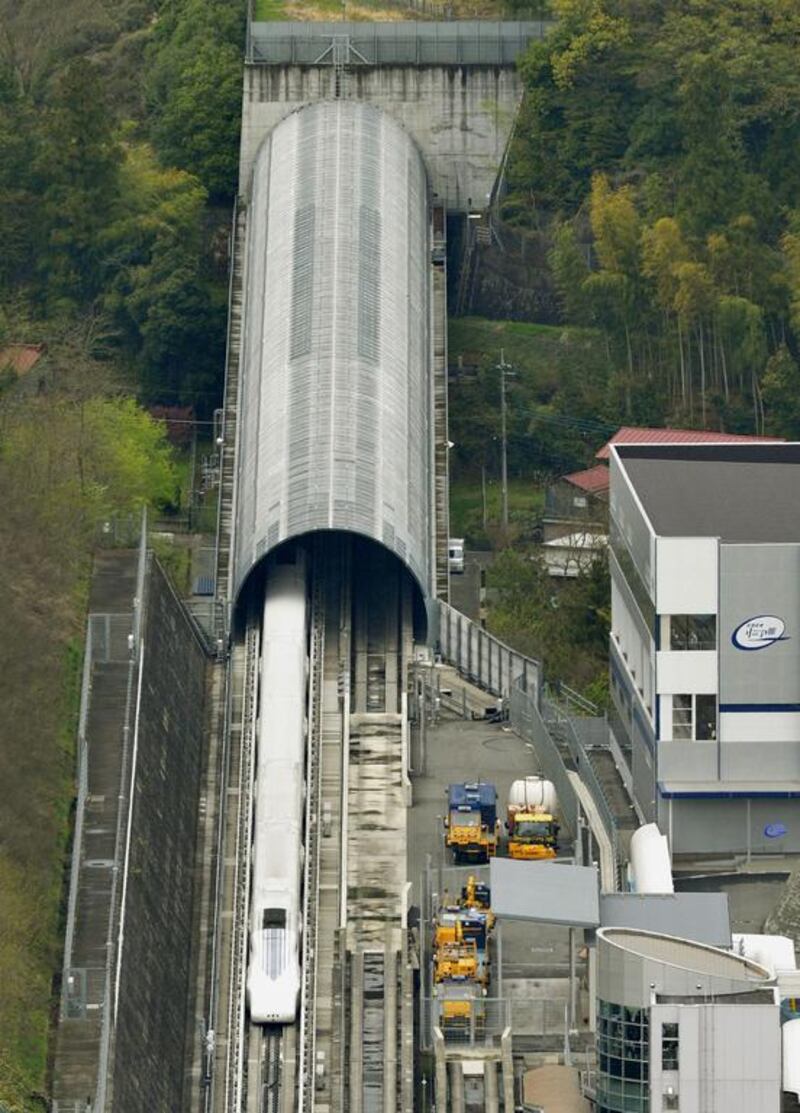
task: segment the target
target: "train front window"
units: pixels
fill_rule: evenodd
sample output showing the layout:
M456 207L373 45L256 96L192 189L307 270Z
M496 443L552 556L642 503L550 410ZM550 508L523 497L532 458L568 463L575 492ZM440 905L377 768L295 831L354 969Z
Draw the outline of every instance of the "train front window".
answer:
M481 824L481 819L480 812L476 811L452 811L450 817L450 823L452 827L471 827L480 828Z
M278 908L267 908L263 910L262 923L262 929L286 929L286 910Z

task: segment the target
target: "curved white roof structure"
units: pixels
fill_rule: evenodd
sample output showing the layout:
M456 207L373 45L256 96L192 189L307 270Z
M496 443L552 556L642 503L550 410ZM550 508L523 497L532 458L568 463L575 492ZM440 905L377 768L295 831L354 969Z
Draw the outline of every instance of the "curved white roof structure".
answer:
M386 546L410 570L424 598L430 596L432 471L428 189L423 160L411 138L383 112L362 102L332 101L305 107L280 122L263 142L255 163L248 218L239 413L234 580L235 596L258 561L284 541L317 531L336 530L359 534Z

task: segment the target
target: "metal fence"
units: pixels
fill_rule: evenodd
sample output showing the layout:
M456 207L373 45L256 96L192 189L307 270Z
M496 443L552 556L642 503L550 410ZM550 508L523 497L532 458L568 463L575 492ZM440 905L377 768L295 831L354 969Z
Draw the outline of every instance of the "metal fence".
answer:
M113 1032L113 974L118 961L120 941L117 935L121 900L119 887L132 791L130 780L129 742L134 728L134 695L137 679L147 565L147 520L144 512L139 520L139 553L135 594L132 613L115 614L97 613L88 615L76 749L76 809L66 923L60 1018L85 1017L87 1000L98 1008L101 1018L96 1089L88 1101L53 1103L54 1113L70 1113L79 1108L82 1113L101 1113L105 1107ZM88 736L88 725L92 702L94 669L97 664L125 663L129 666L119 790L119 802L110 898L106 961L104 967L73 968L74 946L83 853L85 815L89 783L90 740ZM120 543L121 533L117 530L115 543Z
M542 700L542 716L549 732L565 747L573 766L589 789L605 826L610 833L615 833L618 825L616 817L588 757L586 741L580 735L577 728L577 721L565 714L561 708L547 700ZM591 733L596 737L597 731Z
M86 994L91 987L83 973L73 969L72 961L83 842L83 834L88 786L89 747L87 729L91 703L94 666L99 663L124 662L129 659L132 614L93 613L88 616L85 643L76 749L76 805L64 946L61 1009L61 1017L76 1015L76 1009L84 1015Z
M464 1015L460 1020L447 1022L442 1013L446 1002L442 996L426 996L420 1001L421 1045L423 1049L432 1049L434 1028L441 1029L447 1046L480 1047L499 1047L503 1032L511 1024L511 1003L507 998L493 997L483 997L479 995L469 1001L468 1015Z
M553 24L542 20L520 21L487 21L474 20L369 23L371 22L254 22L249 26L248 45L248 60L257 64L284 65L302 65L333 64L335 57L355 66L420 65L444 66L453 65L512 65L532 41L543 38ZM425 14L437 14L430 0L418 0Z
M498 696L508 698L519 681L525 690L534 693L534 698L538 698L540 679L540 662L512 649L450 605L440 601L438 605L439 619L439 646L443 658L472 683Z

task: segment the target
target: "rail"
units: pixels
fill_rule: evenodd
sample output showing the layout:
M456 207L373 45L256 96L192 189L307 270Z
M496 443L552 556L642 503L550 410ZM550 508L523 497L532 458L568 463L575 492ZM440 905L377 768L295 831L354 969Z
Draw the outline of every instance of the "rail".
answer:
M213 1036L213 1026L218 1004L219 949L218 944L219 918L222 896L224 841L225 827L223 822L228 789L229 737L231 719L231 668L230 661L225 669L223 701L223 716L219 765L219 787L217 797L217 832L215 862L213 917L210 931L211 943L207 1029L205 1043L204 1081L205 1085L203 1107L205 1113L209 1113L213 1106L215 1080L213 1070L214 1043Z
M309 742L307 756L305 834L302 983L301 988L297 1113L311 1113L313 1106L315 1067L315 1045L317 922L319 871L318 822L320 799L319 763L322 725L321 719L324 669L325 621L324 594L318 562L314 570L311 639L311 664L309 676Z
M72 960L82 848L84 815L88 788L88 749L86 733L91 695L91 685L93 658L92 619L88 619L83 665L77 743L77 767L76 772L77 796L65 937L60 1015L62 1020L68 1015L68 998Z
M245 669L243 697L241 752L238 781L239 810L237 823L234 883L235 898L231 944L231 986L228 1007L228 1029L225 1096L225 1110L237 1111L242 1108L245 1086L245 1014L251 839L253 807L252 795L257 681L258 674L259 636L257 620L250 618L245 639Z
M611 842L615 861L619 872L619 853L618 820L614 812L571 719L561 708L549 701L542 701L543 719L550 733L560 737L567 750L576 771L589 791Z
M364 1113L383 1113L384 1105L385 1032L384 1015L386 990L385 979L386 955L381 951L371 951L363 953L363 984L361 1030L362 1041L361 1052L361 1107Z

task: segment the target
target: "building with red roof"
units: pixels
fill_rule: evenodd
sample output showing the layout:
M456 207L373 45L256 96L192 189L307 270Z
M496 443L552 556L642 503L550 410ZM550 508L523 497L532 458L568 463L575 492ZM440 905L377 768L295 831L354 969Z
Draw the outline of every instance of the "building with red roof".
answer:
M623 444L746 443L782 443L782 438L735 434L714 431L622 426L594 456L600 462L590 468L577 471L561 477L546 492L543 526L544 541L548 542L574 532L589 530L604 533L606 528L610 478L608 467L611 446Z
M40 360L46 349L44 344L33 345L17 343L12 343L0 349L0 371L12 371L18 378L27 374Z
M659 443L692 443L735 442L781 443L784 438L736 434L715 431L666 428L631 427L623 425L596 454L596 460L608 460L611 445L624 444Z

